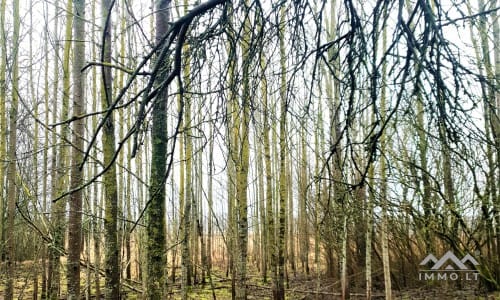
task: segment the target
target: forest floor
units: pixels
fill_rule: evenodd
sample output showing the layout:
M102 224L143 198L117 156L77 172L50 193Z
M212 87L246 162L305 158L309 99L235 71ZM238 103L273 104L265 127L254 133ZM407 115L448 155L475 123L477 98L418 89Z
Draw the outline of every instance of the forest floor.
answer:
M500 300L500 292L492 293L487 293L475 287L456 288L452 285L429 285L423 287L393 292L394 299L409 300L439 299L446 300L458 299L463 300L475 299L488 300ZM286 287L286 299L295 300L336 300L341 298L338 281L331 279L312 276L299 275L295 277L291 276ZM38 268L32 262L18 264L15 286L15 299L34 299L35 277L38 299L40 299L41 285ZM207 278L206 283L193 286L190 295L190 299L202 300L217 299L222 300L231 299L231 280L215 272L212 277L212 285ZM257 299L261 300L272 299L272 284L269 279L265 284L259 276L251 276L248 285L248 299ZM123 299L142 299L141 294L124 286L123 289L124 295ZM181 298L180 284L170 284L170 299L176 300ZM350 299L366 299L363 288L353 288L350 292ZM5 270L2 265L0 272L0 300L3 300L3 295L6 279ZM89 290L91 294L96 291L87 289L86 272L82 267L82 294ZM375 290L372 299L385 299L383 290ZM134 286L138 291L142 288L136 283L125 283L129 287ZM65 284L63 279L62 290L64 295ZM101 281L101 293L105 282ZM96 299L94 295L89 299Z
M436 286L411 289L407 289L402 291L393 290L393 298L404 300L432 300L436 299L441 300L450 300L454 299L467 300L471 299L492 300L500 300L500 292L494 293L488 293L468 288L458 289L451 287ZM335 286L339 284L331 279L323 279L298 277L290 280L286 289L286 299L293 300L334 300L341 299L340 289ZM191 297L198 300L206 299L231 299L231 291L230 280L226 284L220 283L214 284L215 298L213 297L210 285L200 286L194 287ZM272 299L272 287L271 283L266 284L262 283L249 283L248 290L249 299ZM360 300L366 298L365 291L361 289L350 290L350 299ZM385 299L384 290L378 290L373 292L373 299ZM179 299L180 293L174 293L173 299Z

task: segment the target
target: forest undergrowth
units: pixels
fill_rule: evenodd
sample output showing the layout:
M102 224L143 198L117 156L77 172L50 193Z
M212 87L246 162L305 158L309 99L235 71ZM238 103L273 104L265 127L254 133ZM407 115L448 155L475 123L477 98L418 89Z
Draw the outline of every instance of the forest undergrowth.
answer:
M475 299L496 300L500 299L500 292L490 293L476 284L459 286L454 282L439 283L435 282L429 282L424 286L412 288L395 289L393 293L395 299L409 300L454 299ZM286 299L295 300L333 300L342 299L340 281L320 274L306 274L289 275L286 285ZM40 264L32 261L17 264L14 292L14 299L42 299L42 286L40 270ZM205 283L196 283L190 288L189 299L205 300L218 299L222 300L231 299L231 278L226 275L224 270L216 268L211 275L212 279L210 284L210 278L205 278ZM250 272L247 286L248 292L248 299L272 299L272 280L268 279L265 283L257 270L253 268ZM145 299L142 294L143 288L139 282L122 279L122 299ZM96 299L94 282L89 289L87 268L83 267L81 275L81 286L85 293L85 299ZM351 285L359 285L349 290L350 299L366 299L364 287L359 284L358 279L354 275L351 279ZM178 300L182 298L181 293L180 279L178 277L176 282L169 282L168 291L168 299ZM374 282L374 291L371 299L385 299L382 279ZM0 300L4 299L3 292L3 285L6 279L4 273L1 273L0 282ZM66 284L61 284L62 289L60 299L66 299ZM104 278L101 278L101 290L104 286ZM98 299L104 299L103 295Z

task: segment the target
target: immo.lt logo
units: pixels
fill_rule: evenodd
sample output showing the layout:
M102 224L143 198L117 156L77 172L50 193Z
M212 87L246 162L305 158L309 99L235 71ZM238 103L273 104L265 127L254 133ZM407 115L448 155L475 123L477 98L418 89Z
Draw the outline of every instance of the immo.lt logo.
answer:
M447 280L455 281L460 280L465 280L469 281L473 280L477 281L479 277L479 273L474 267L480 264L468 253L460 260L452 251L447 251L439 260L431 253L420 262L420 266L428 268L431 265L430 269L419 270L419 280L427 281L430 280L442 281Z

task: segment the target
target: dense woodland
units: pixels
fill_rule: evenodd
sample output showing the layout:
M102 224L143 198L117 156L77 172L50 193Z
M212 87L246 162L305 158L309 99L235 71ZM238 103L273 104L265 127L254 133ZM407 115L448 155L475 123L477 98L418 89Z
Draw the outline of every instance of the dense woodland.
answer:
M0 293L4 299L332 299L416 298L432 291L430 298L452 299L455 292L468 290L477 297L500 290L500 33L497 0L296 0L292 1L262 0L86 0L0 0ZM449 250L460 259L469 253L476 261L477 281L420 280L421 261L431 253L438 259Z

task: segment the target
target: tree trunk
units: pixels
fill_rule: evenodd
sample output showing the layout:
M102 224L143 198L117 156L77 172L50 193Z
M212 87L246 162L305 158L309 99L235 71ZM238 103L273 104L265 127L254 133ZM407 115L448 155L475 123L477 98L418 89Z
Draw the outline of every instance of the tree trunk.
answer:
M237 220L236 211L236 187L237 183L236 176L236 168L238 157L238 121L238 115L234 112L237 112L239 108L238 102L236 97L237 93L236 88L236 76L237 60L230 60L228 67L229 86L232 88L228 91L227 112L227 134L229 141L228 149L227 184L227 200L228 212L227 238L226 247L228 254L228 259L226 277L231 273L231 287L232 299L236 298L236 273L235 262L237 254L236 247L237 237L236 224ZM234 37L235 33L229 30L228 34L231 38L229 39L226 47L229 55L236 55L237 51L237 45ZM228 8L230 13L229 22L233 23L233 7L231 3Z
M366 217L365 240L365 280L366 300L372 300L372 291L373 287L372 278L372 257L373 225L374 227L373 217L374 197L373 192L370 192L369 196L364 198L366 199L365 204ZM369 174L370 181L370 186L373 186L374 171L374 167L370 165Z
M268 263L271 267L273 281L276 281L277 271L276 265L277 260L276 257L277 253L276 242L276 230L274 213L273 182L272 163L270 140L270 130L271 132L270 118L272 110L269 100L267 86L267 80L265 80L262 88L263 98L263 141L264 161L265 183L266 222L266 243L268 247L268 250L266 254Z
M496 87L494 95L494 99L492 99L494 109L492 111L492 129L496 151L496 161L492 162L490 168L494 169L496 165L497 173L493 173L492 184L497 183L493 193L492 191L493 203L493 207L496 215L493 216L496 223L496 241L494 241L496 246L495 250L496 256L496 266L495 270L496 276L496 282L500 283L500 28L498 16L498 12L496 10L492 13L493 27L494 56L495 76L495 80L492 85ZM498 7L497 2L499 2L495 0L491 7L495 8Z
M166 256L165 193L167 142L168 135L167 130L167 108L168 88L162 87L158 95L154 100L152 111L152 117L151 140L152 145L149 194L149 206L146 211L147 233L147 290L146 294L149 299L161 299L165 298L167 280L166 267ZM159 43L168 30L168 23L170 19L170 0L164 0L156 2L156 43Z
M48 255L49 259L47 280L48 296L49 299L58 299L60 292L61 268L60 258L64 249L65 231L65 223L66 197L52 204L51 209L51 222L52 244L48 250ZM64 142L60 146L52 148L51 169L51 193L52 198L58 197L67 184L67 173L63 170L67 165L67 141L69 137L68 125L61 126L61 138ZM54 69L54 79L52 97L52 122L56 123L59 117L57 113L60 106L61 108L61 119L68 118L69 94L69 75L63 77L63 93L62 104L58 103L59 85L59 44L55 45ZM72 1L67 2L66 26L63 60L63 74L69 73L69 50L71 45L72 31L71 32L73 19L71 13ZM54 33L58 34L59 30L59 18L57 17L60 13L59 1L56 0L55 7ZM58 136L54 132L51 137L51 145L57 145Z
M287 259L294 277L296 277L296 248L295 244L296 240L295 235L295 228L294 205L294 201L292 167L292 157L290 151L285 151L287 152L286 159L287 157L287 162L286 166L287 170L286 174L287 180L287 185L288 193L287 191L288 201L288 208L287 206L288 214L287 226L288 236L287 238L289 247L288 251L288 255ZM287 271L286 279L287 285L286 287L289 288L289 276ZM287 124L286 128L287 136L289 131Z
M101 252L100 221L102 218L102 209L101 211L102 204L100 199L104 198L99 193L99 189L97 184L93 184L91 196L94 216L92 219L91 230L93 243L94 263L95 268L93 276L94 288L95 290L94 295L97 300L101 298L100 270L101 264ZM98 111L98 103L97 88L98 84L97 73L97 68L92 68L91 73L92 80L91 87L92 107L92 111ZM98 61L97 52L97 47L96 43L92 43L92 58L94 61ZM96 3L92 1L91 16L91 20L96 20ZM92 115L92 128L97 128L97 117ZM93 164L91 174L96 175L98 172L98 168L97 164ZM97 149L93 148L92 151L93 156L97 158ZM93 31L92 36L92 40L96 40L97 32Z
M237 300L243 300L247 299L247 266L248 244L248 196L247 194L250 151L249 142L250 106L252 105L250 91L250 42L250 33L251 27L249 18L246 18L243 25L243 33L241 41L242 61L242 66L241 99L235 102L236 106L234 111L233 122L233 141L232 160L234 161L236 174L235 208L236 224L235 233L236 241L235 274L235 281L234 298ZM249 9L248 3L245 1L245 10ZM236 86L231 87L236 89Z
M281 73L280 92L280 106L279 129L279 203L278 256L278 272L275 284L275 288L273 298L276 300L281 300L285 299L285 289L284 285L285 275L286 232L286 213L288 197L287 159L287 152L286 129L288 105L287 102L286 65L285 32L285 19L286 13L284 3L280 8L280 21L279 34L280 56L280 69Z
M388 217L388 195L387 191L388 187L387 179L386 160L386 156L381 156L380 161L380 176L381 180L380 185L380 191L382 215L381 235L382 255L383 272L384 276L385 298L391 300L392 298L392 287L390 266L389 239L388 234L389 230ZM387 74L387 64L383 62L382 69L382 82L380 98L380 110L382 123L387 122L386 109L386 98L387 89L385 81ZM381 153L386 153L387 146L386 141L386 133L382 132L380 139L380 149ZM386 51L387 45L387 27L384 27L382 34L382 51ZM386 16L386 10L382 13ZM376 89L376 82L374 87Z
M185 159L183 161L185 173L184 198L184 204L182 208L182 251L181 255L182 259L181 263L182 267L182 299L187 300L191 285L193 284L193 278L195 271L196 262L193 255L195 248L196 236L193 226L194 215L196 214L195 195L193 185L193 172L194 168L193 159L193 144L191 130L192 123L194 123L192 119L192 98L188 95L182 95L180 101L183 101L185 116L183 122L183 135ZM188 56L185 60L185 66L183 72L183 80L185 85L189 87L190 81L190 60ZM186 0L184 2L184 13L187 13L188 5ZM186 54L189 50L188 45L184 45L183 50Z
M0 64L0 161L0 191L3 196L5 191L6 164L7 159L6 155L7 151L7 133L8 129L7 127L6 98L7 85L6 80L6 71L7 55L6 48L1 48ZM1 197L0 202L0 225L0 257L3 256L5 248L4 231L4 223L5 207L6 205L4 197ZM7 38L5 26L5 22L6 0L1 0L0 5L0 45L7 45Z
M151 172L149 193L150 201L147 211L147 294L149 299L160 299L164 297L166 286L166 269L165 212L165 180L164 182L166 167L165 161L166 153L166 105L163 99L154 103L153 116L152 141ZM163 95L165 97L166 91Z
M14 299L14 281L16 277L15 272L16 250L15 235L16 237L14 224L16 211L17 193L16 182L17 164L16 160L17 142L17 127L18 107L19 99L18 95L19 71L18 63L19 35L20 20L19 11L19 0L14 0L13 14L14 26L14 30L12 44L13 51L12 66L12 99L9 116L9 133L7 183L7 215L5 263L6 261L7 279L5 293L5 299L10 300Z
M267 283L268 277L268 267L271 263L271 257L274 252L274 239L271 235L274 237L274 230L272 202L272 179L270 158L269 125L269 114L270 114L268 102L268 84L265 72L265 65L266 63L264 55L260 59L260 70L263 74L260 83L261 87L262 111L258 118L262 117L262 130L260 133L262 136L262 143L258 143L258 151L257 155L258 163L258 172L260 191L261 205L260 203L261 211L262 232L261 270L263 281ZM261 18L258 18L258 26L263 26Z
M193 215L192 210L194 210L193 205L194 200L193 179L193 165L192 160L193 154L192 147L191 132L190 128L191 124L191 100L189 97L185 97L180 101L184 101L185 108L184 129L184 138L183 138L185 149L185 159L183 163L185 164L185 194L182 218L182 255L182 298L185 300L188 298L188 294L192 281L193 274L192 251L193 249L189 246L193 246L191 242L192 225Z
M105 299L120 299L120 275L119 256L120 250L117 227L118 225L118 194L116 170L116 164L112 161L115 154L115 138L114 117L113 113L110 113L104 124L102 137L103 153L103 162L105 166L111 166L103 176L105 214L104 221L105 239L106 243L105 252ZM113 26L111 15L112 5L112 0L104 0L102 3L103 41L101 57L103 63L111 64L112 52L112 44L111 37ZM113 101L113 81L111 68L102 66L102 85L103 89L101 102L104 110L108 109Z
M208 192L207 199L208 203L207 238L207 246L206 250L207 256L207 272L210 277L211 275L212 266L213 248L213 211L213 186L214 164L214 126L211 122L209 131L210 133L209 137L208 164Z
M49 155L49 131L44 129L43 168L42 173L44 177L42 185L42 209L43 213L47 213L48 209L48 203L50 196L48 189L49 179L48 167ZM44 87L43 94L44 100L45 120L50 120L49 101L50 103L49 78L49 46L47 42L44 46L44 53L45 57L44 66ZM45 244L42 246L41 261L41 270L42 274L41 283L41 299L47 299L47 282L48 276L47 260L48 248ZM47 3L44 3L44 20L48 21L48 7ZM44 32L44 40L48 40L48 27ZM0 159L3 159L2 150L0 150ZM0 174L0 181L3 182L3 175ZM0 124L0 134L2 134L2 129ZM3 100L0 96L0 102ZM2 211L0 207L0 216ZM0 137L0 141L4 140ZM0 224L0 232L2 229ZM0 233L0 241L2 240ZM0 110L0 116L1 114L1 108ZM1 125L3 121L0 121ZM1 165L0 169L2 169Z
M257 203L259 210L257 213L259 217L257 219L260 223L259 234L260 232L259 241L259 255L256 260L256 262L260 271L263 281L267 283L267 264L268 260L267 255L268 251L267 242L267 235L268 233L266 216L264 174L263 143L259 142L257 144L256 162L257 178L257 186L258 192L256 197ZM258 136L262 132L256 130L254 135L254 139L257 140L262 139ZM261 124L261 116L259 113L256 117L258 123ZM264 94L262 97L266 97Z
M82 200L83 192L80 188L80 190L73 192L70 196L68 227L69 231L68 242L67 280L68 284L68 300L75 300L80 299L80 253L82 249ZM84 114L86 105L84 92L85 86L85 78L82 71L85 61L85 0L75 0L74 5L74 19L73 78L73 115L80 116ZM82 185L84 178L83 169L79 167L82 162L83 155L85 128L85 119L80 119L73 122L73 129L72 142L73 144L70 188L75 189Z
M39 162L38 158L39 152L39 124L36 120L34 123L33 134L33 175L36 180L39 180ZM30 66L29 71L29 95L32 101L35 119L40 119L38 99L34 84L34 68ZM36 234L33 234L30 238L37 242L32 243L33 261L41 261L42 266L44 264L43 260L43 240ZM33 267L33 288L32 297L34 300L38 299L38 279L40 268L38 265ZM34 41L33 34L33 30L30 30L28 35L29 39L29 65L34 67L34 62L33 57L34 57L33 46ZM31 206L36 208L38 204L39 188L39 184L34 184L33 189L33 193L34 197L31 198ZM30 0L29 7L29 27L33 29L33 0ZM42 245L42 246L38 254L37 253L39 245ZM38 215L35 220L39 221ZM45 197L41 201L45 202Z
M302 267L302 271L309 275L309 244L310 244L308 216L307 206L308 196L308 160L306 144L307 144L306 137L306 123L305 119L301 125L300 134L300 156L299 177L298 175L299 180L298 184L299 190L299 232L300 254L300 259Z

